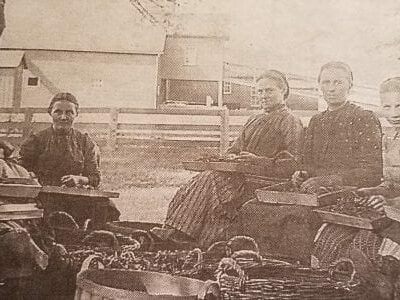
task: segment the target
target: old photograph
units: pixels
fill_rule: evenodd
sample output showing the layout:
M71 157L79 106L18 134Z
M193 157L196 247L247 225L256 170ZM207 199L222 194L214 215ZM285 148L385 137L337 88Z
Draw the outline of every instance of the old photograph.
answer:
M0 0L0 300L151 300L354 299L387 300L400 298L400 4L395 0L22 0Z

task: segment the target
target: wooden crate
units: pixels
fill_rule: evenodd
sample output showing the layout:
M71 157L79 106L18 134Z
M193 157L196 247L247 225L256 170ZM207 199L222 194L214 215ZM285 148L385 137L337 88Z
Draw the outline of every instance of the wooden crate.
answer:
M390 224L391 220L385 216L375 219L371 219L353 216L343 214L339 213L326 211L318 209L313 210L319 215L324 223L330 223L348 226L362 229L373 230L379 230L384 228Z
M40 185L36 185L14 184L8 184L0 183L0 197L24 198L36 198L41 190L41 186Z
M6 204L0 205L0 221L18 220L29 219L35 219L42 218L43 216L43 210L37 208L35 203L31 203L27 204Z
M331 205L336 203L337 199L344 196L351 191L351 188L346 188L336 191L325 193L320 195L312 194L307 194L296 192L289 192L285 191L291 187L291 182L285 182L283 183L276 184L268 187L256 190L255 192L258 200L265 203L278 204L297 205L319 207Z
M42 194L55 194L64 195L81 196L93 198L117 198L119 197L119 193L115 192L104 191L92 189L79 188L71 187L49 186L43 186L43 187L40 192Z
M219 171L232 172L236 172L254 174L260 175L264 173L264 168L254 165L238 162L227 162L223 161L217 162L192 161L191 161L187 161L182 163L184 168L188 170L199 171L212 170Z

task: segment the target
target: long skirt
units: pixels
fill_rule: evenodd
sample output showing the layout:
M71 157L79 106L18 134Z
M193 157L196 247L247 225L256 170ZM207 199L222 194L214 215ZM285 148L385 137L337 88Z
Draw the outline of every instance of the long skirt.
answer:
M340 258L349 258L351 250L354 249L360 250L371 262L376 268L379 268L381 261L380 249L383 239L379 234L369 230L362 230L355 228L333 224L326 224L316 241L313 253L313 255L318 261L320 267L327 267Z
M224 205L232 205L234 213L247 200L251 198L252 193L246 189L246 183L244 175L236 173L209 171L205 171L192 178L190 182L179 189L172 200L169 206L166 219L165 224L185 233L197 241L203 247L207 247L213 242L219 239L225 230L229 227L232 222L232 216L225 216L220 212L224 210Z

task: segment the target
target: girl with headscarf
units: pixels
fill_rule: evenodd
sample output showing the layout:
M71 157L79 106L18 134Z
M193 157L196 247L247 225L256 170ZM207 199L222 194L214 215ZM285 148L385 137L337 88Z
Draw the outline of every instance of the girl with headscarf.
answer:
M73 127L74 120L78 116L79 106L77 99L71 93L58 93L52 99L48 108L48 112L52 119L52 126L37 133L33 133L22 145L20 151L21 163L27 170L35 173L39 181L42 185L65 186L73 187L88 186L95 188L99 186L100 182L99 153L97 145L92 141L88 134L80 132ZM76 201L72 204L68 201L57 201L57 210L64 210L70 213L81 224L89 215L90 206L85 205L84 201ZM103 209L108 209L108 221L117 220L120 214L111 201L107 200L109 205Z
M190 182L179 189L170 203L168 210L164 228L160 229L155 228L151 231L160 238L175 241L190 241L204 247L221 238L224 232L234 220L241 205L253 196L253 191L246 184L244 174L227 172L205 171L194 177ZM260 75L256 81L256 87L259 99L263 108L264 112L249 119L242 130L238 138L226 153L230 158L265 167L267 173L287 177L291 175L297 166L303 135L303 128L300 120L292 114L286 105L286 100L289 94L289 87L285 75L275 70L269 70ZM284 167L279 160L274 161L274 157L283 151L287 151L293 156ZM279 169L275 166L280 164Z

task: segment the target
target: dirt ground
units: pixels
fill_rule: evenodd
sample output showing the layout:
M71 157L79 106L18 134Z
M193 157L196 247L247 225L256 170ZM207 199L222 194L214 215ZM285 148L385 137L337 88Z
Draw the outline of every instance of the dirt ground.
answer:
M113 200L121 212L121 220L157 222L162 222L165 216L169 201L171 200L176 190L197 173L185 170L181 166L182 161L198 158L206 154L214 153L218 154L218 149L213 148L195 147L187 147L183 148L171 147L160 147L154 146L142 147L126 146L112 152L102 151L102 160L101 164L102 176L102 189L116 191L120 193L120 198Z

